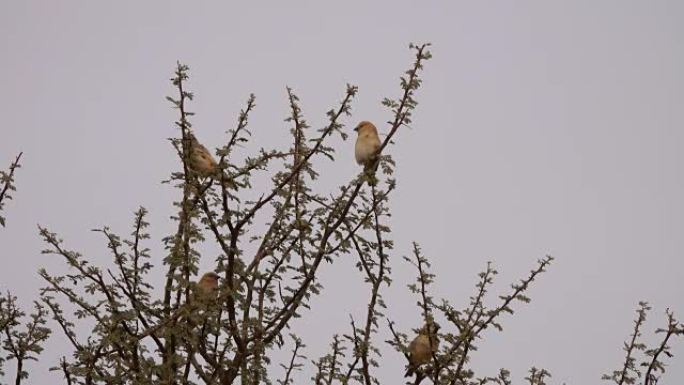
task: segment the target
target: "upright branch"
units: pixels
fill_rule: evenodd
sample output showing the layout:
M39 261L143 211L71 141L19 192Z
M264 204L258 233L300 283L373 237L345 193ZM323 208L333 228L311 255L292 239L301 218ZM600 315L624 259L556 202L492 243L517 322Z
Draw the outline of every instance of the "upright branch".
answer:
M171 320L171 325L175 324L176 314L182 310L182 304L191 302L191 276L197 273L199 254L191 245L204 240L200 228L192 220L199 215L198 204L201 196L212 183L212 178L204 186L200 185L200 171L189 166L200 150L200 146L191 130L192 126L188 118L195 114L189 111L187 103L192 100L194 95L186 89L189 67L178 62L175 74L171 81L176 88L178 95L176 99L172 97L166 97L179 112L179 117L175 124L180 131L180 139L170 139L181 161L182 171L172 174L171 180L176 181L182 190L182 199L174 205L181 207L176 218L178 225L175 233L163 239L169 253L163 261L168 267L164 289L163 310L166 317ZM192 325L188 324L182 329L174 329L183 333L173 333L166 338L163 350L163 371L164 383L173 384L177 372L183 361L192 363L192 357L181 358L177 351L178 347L187 343L181 341L189 339L187 328ZM190 318L183 318L186 322Z
M435 328L435 318L433 312L435 306L433 298L428 292L428 286L434 283L435 275L429 272L431 265L428 259L422 254L422 250L415 241L413 244L413 259L406 257L403 258L415 267L418 273L416 283L408 285L410 291L420 297L416 304L421 310L423 330L419 330L419 333L426 333L429 342L430 352L430 359L433 363L425 370L416 370L416 383L421 383L426 374L436 382L438 378L439 359L437 349L431 348L438 346L438 335ZM409 370L411 370L413 363L409 362Z
M353 369L349 370L345 376L340 369L342 365L341 360L345 355L344 352L346 350L341 341L339 340L338 335L334 335L330 348L331 352L322 357L317 361L312 361L316 369L315 375L311 379L315 385L331 385L336 381L340 381L343 383L349 383Z
M294 335L290 335L295 345L292 351L292 355L288 365L281 364L281 368L285 369L285 374L283 379L277 381L281 385L291 385L295 381L291 378L293 371L299 371L303 366L303 364L297 362L298 359L305 359L305 356L301 355L300 350L307 346L303 344L301 339Z
M612 381L619 385L626 384L635 384L637 380L641 377L641 372L637 369L635 354L639 351L644 351L647 346L638 340L641 335L641 329L646 319L647 312L651 309L648 303L641 301L637 310L637 317L634 321L634 327L630 339L626 341L623 348L626 353L625 359L621 369L616 370L611 374L606 374L601 377L604 380Z
M405 258L406 261L414 265L418 271L417 284L413 284L409 285L409 289L414 293L419 294L420 299L416 304L421 308L423 321L425 323L431 322L434 317L431 312L434 305L432 297L428 293L427 289L434 281L435 275L429 272L428 270L431 266L428 259L422 255L421 250L418 244L414 242L413 245L413 255L415 259L415 262L408 258Z
M301 179L302 167L297 172L293 177L290 186L291 198L294 202L294 226L298 233L297 247L294 251L300 255L302 263L301 268L304 273L307 273L307 264L305 259L304 240L308 226L302 219L303 210L302 205L306 202L300 202L302 195L306 193ZM293 126L291 133L293 137L293 145L292 168L297 167L301 161L303 154L307 152L305 140L305 129L309 128L301 113L301 109L298 103L299 99L288 86L287 90L291 111L291 116L286 121L292 122ZM316 177L315 171L308 165L304 165L312 177Z
M662 359L662 355L669 357L673 356L670 350L670 346L668 344L671 337L684 335L684 325L680 324L674 317L674 314L668 309L666 312L668 323L666 328L657 329L655 334L665 334L658 346L654 348L645 351L646 356L650 357L650 360L642 362L640 365L647 368L644 376L644 385L655 385L660 377L657 375L659 371L662 375L665 371L665 365Z
M4 207L4 200L12 200L11 192L16 191L16 188L14 184L14 174L16 169L22 167L19 163L21 157L24 152L20 152L15 159L9 166L9 172L3 171L5 170L0 170L0 213ZM0 214L0 225L4 227L5 225L5 218Z
M470 298L470 307L464 311L465 315L465 319L460 319L460 312L453 310L448 304L444 304L441 309L447 317L457 328L459 332L458 338L462 343L461 351L457 359L457 364L454 379L461 380L463 369L469 358L469 354L473 347L473 342L476 336L474 333L475 329L478 325L477 321L481 320L485 313L486 309L483 302L489 286L493 284L493 277L498 273L492 266L491 262L488 262L485 271L478 274L480 279L476 285L477 294Z
M179 112L179 118L175 124L181 131L181 140L172 140L172 144L176 147L181 160L182 172L172 175L172 179L181 181L183 193L181 202L175 204L181 208L178 217L178 225L175 235L163 239L170 253L163 262L168 265L167 278L164 291L164 304L166 315L170 314L174 280L177 279L181 282L185 282L184 288L188 288L188 280L192 262L190 258L190 238L196 231L193 227L190 219L193 215L197 201L192 201L191 196L193 184L189 163L193 142L190 137L191 124L188 119L194 113L187 111L187 102L193 99L193 94L184 89L184 83L189 77L188 73L189 67L178 62L175 75L171 80L178 93L177 99L167 96L167 100L171 102ZM179 277L175 276L176 269L182 265L183 275ZM184 290L175 290L178 294L176 301L176 308L179 303L180 297Z
M372 188L372 197L363 199L368 208L364 209L372 213L372 221L363 220L359 222L370 231L374 239L368 240L361 236L361 232L352 230L348 225L347 230L352 234L351 240L359 260L356 267L365 274L365 282L370 284L370 296L367 308L364 326L358 329L352 320L352 335L344 336L354 344L354 360L349 366L348 376L356 372L366 385L379 381L371 375L371 367L378 366L377 359L373 356L380 357L380 352L372 342L372 337L377 331L379 319L384 316L382 311L386 306L382 298L380 290L382 283L387 285L391 283L388 251L394 247L393 241L385 239L385 234L390 232L389 227L381 224L381 217L387 213L389 209L381 203L386 199L389 192L394 188L391 184L385 192ZM360 361L361 367L357 367Z
M414 97L415 92L420 86L422 81L418 74L423 68L424 62L432 58L432 53L429 51L430 43L419 45L410 44L410 48L415 50L415 58L413 66L404 73L407 75L400 78L400 83L403 90L403 95L397 100L393 100L385 97L382 104L391 109L394 115L393 120L387 122L391 125L389 134L382 143L382 144L377 154L381 154L386 146L392 141L392 138L400 126L409 124L412 120L412 114L418 103Z

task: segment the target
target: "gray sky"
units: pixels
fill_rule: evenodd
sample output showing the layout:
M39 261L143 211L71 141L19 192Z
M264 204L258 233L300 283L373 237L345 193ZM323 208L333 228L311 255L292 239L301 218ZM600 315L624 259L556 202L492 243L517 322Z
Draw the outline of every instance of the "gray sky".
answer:
M27 306L42 284L36 272L43 265L53 272L64 271L62 261L40 254L37 222L62 235L68 247L82 251L94 264L110 263L102 237L88 230L108 224L120 234L129 234L133 211L141 204L151 210L154 259L161 265L160 239L172 230L170 203L178 193L160 182L176 167L174 153L165 138L174 135L175 113L163 97L174 93L168 81L177 59L190 65L197 135L210 147L219 147L250 92L257 95L257 107L251 120L257 146L286 145L286 85L292 86L301 98L307 121L317 129L325 123L324 112L340 100L346 81L361 87L352 118L345 121L348 129L359 120L386 121L390 116L379 100L399 95L398 76L411 64L408 42L433 42L434 60L428 61L412 130L402 129L391 151L398 163L399 188L393 197L394 285L387 291L388 313L404 331L421 323L404 284L413 279L413 271L400 260L418 240L438 273L435 292L465 306L479 271L492 259L499 271L495 293L507 291L509 283L525 275L539 257L552 253L558 260L531 289L532 304L517 306L516 315L503 317L504 333L488 332L472 363L484 376L507 366L518 383L532 364L550 369L556 383L593 384L623 361L622 342L629 334L638 300L648 300L654 307L647 324L647 342L656 328L665 325L664 311L668 306L684 320L684 219L684 152L684 2L598 1L413 2L345 2L344 6L311 1L234 6L181 2L4 2L0 4L0 162L5 169L17 152L24 151L23 166L18 173L16 199L6 205L7 228L0 230L3 267L0 271L0 290L12 289ZM313 302L318 308L301 322L319 322L316 327L297 325L313 359L325 351L333 333L348 332L348 314L363 315L367 292L350 259L324 271L326 291ZM357 173L350 141L339 143L338 162L325 164L322 189L347 180ZM46 372L67 347L60 335L51 340L40 364L31 364L32 383L53 383L55 374ZM400 383L404 358L387 348L379 376L386 384ZM684 341L678 340L665 384L684 382ZM209 268L215 253L201 261Z

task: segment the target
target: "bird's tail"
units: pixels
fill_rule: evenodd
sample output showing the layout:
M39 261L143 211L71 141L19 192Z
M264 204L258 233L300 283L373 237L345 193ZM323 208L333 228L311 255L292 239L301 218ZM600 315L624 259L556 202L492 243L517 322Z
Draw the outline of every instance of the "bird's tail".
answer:
M379 160L380 159L376 158L375 159L367 163L364 168L364 172L370 186L374 186L376 185L378 180L377 181L376 173L379 166Z
M237 185L233 179L229 177L226 173L220 173L220 170L218 174L219 175L214 176L216 181L220 186L222 182L224 184L222 185L228 189L232 189L237 190Z

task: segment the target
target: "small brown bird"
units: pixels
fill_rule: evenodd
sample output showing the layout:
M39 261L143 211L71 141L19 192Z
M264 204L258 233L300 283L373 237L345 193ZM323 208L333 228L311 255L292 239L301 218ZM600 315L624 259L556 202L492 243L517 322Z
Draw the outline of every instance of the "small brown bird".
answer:
M204 274L196 283L191 285L192 290L192 294L187 303L172 316L171 319L180 319L182 323L187 322L193 327L203 322L206 318L206 313L209 309L213 308L216 304L219 285L219 275L212 271ZM205 330L203 325L202 330Z
M190 141L190 152L189 165L199 176L206 177L214 177L217 173L218 164L207 148L200 143L192 133L188 133Z
M361 121L354 129L358 134L355 146L355 157L358 164L364 166L364 170L373 178L374 173L378 166L377 153L381 146L381 142L378 133L377 129L374 124L368 121Z
M228 188L236 189L237 187L236 183L221 171L216 160L207 149L207 148L198 141L192 132L188 132L188 136L190 140L190 155L188 165L195 173L201 177L208 178L208 177L213 178L217 181L224 180L224 186Z
M418 367L429 362L432 358L432 353L437 352L439 343L437 332L439 329L439 325L433 322L431 322L424 325L419 331L419 333L409 345L408 349L409 353L409 365L405 377L409 377L413 375Z
M215 297L218 290L219 282L219 276L214 272L206 272L200 279L197 284L198 288L198 293L202 298L206 299L210 299Z
M200 279L194 292L194 298L191 304L191 315L188 319L189 324L193 327L201 324L200 336L204 337L207 327L207 318L208 316L216 306L219 283L219 275L212 271L211 271L204 274ZM198 311L201 309L205 310L202 312Z

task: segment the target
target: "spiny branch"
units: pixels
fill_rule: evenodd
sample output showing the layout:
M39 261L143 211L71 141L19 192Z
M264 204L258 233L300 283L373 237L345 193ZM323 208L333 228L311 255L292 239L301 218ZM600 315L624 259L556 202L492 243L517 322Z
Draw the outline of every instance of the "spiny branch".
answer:
M9 200L13 198L9 193L9 191L14 191L17 189L14 185L14 175L17 168L21 167L19 162L23 153L24 152L20 152L15 159L10 165L9 172L0 171L0 183L2 183L2 187L0 190L0 210L1 212L4 206L3 200L5 199ZM5 226L5 218L0 215L0 225Z

